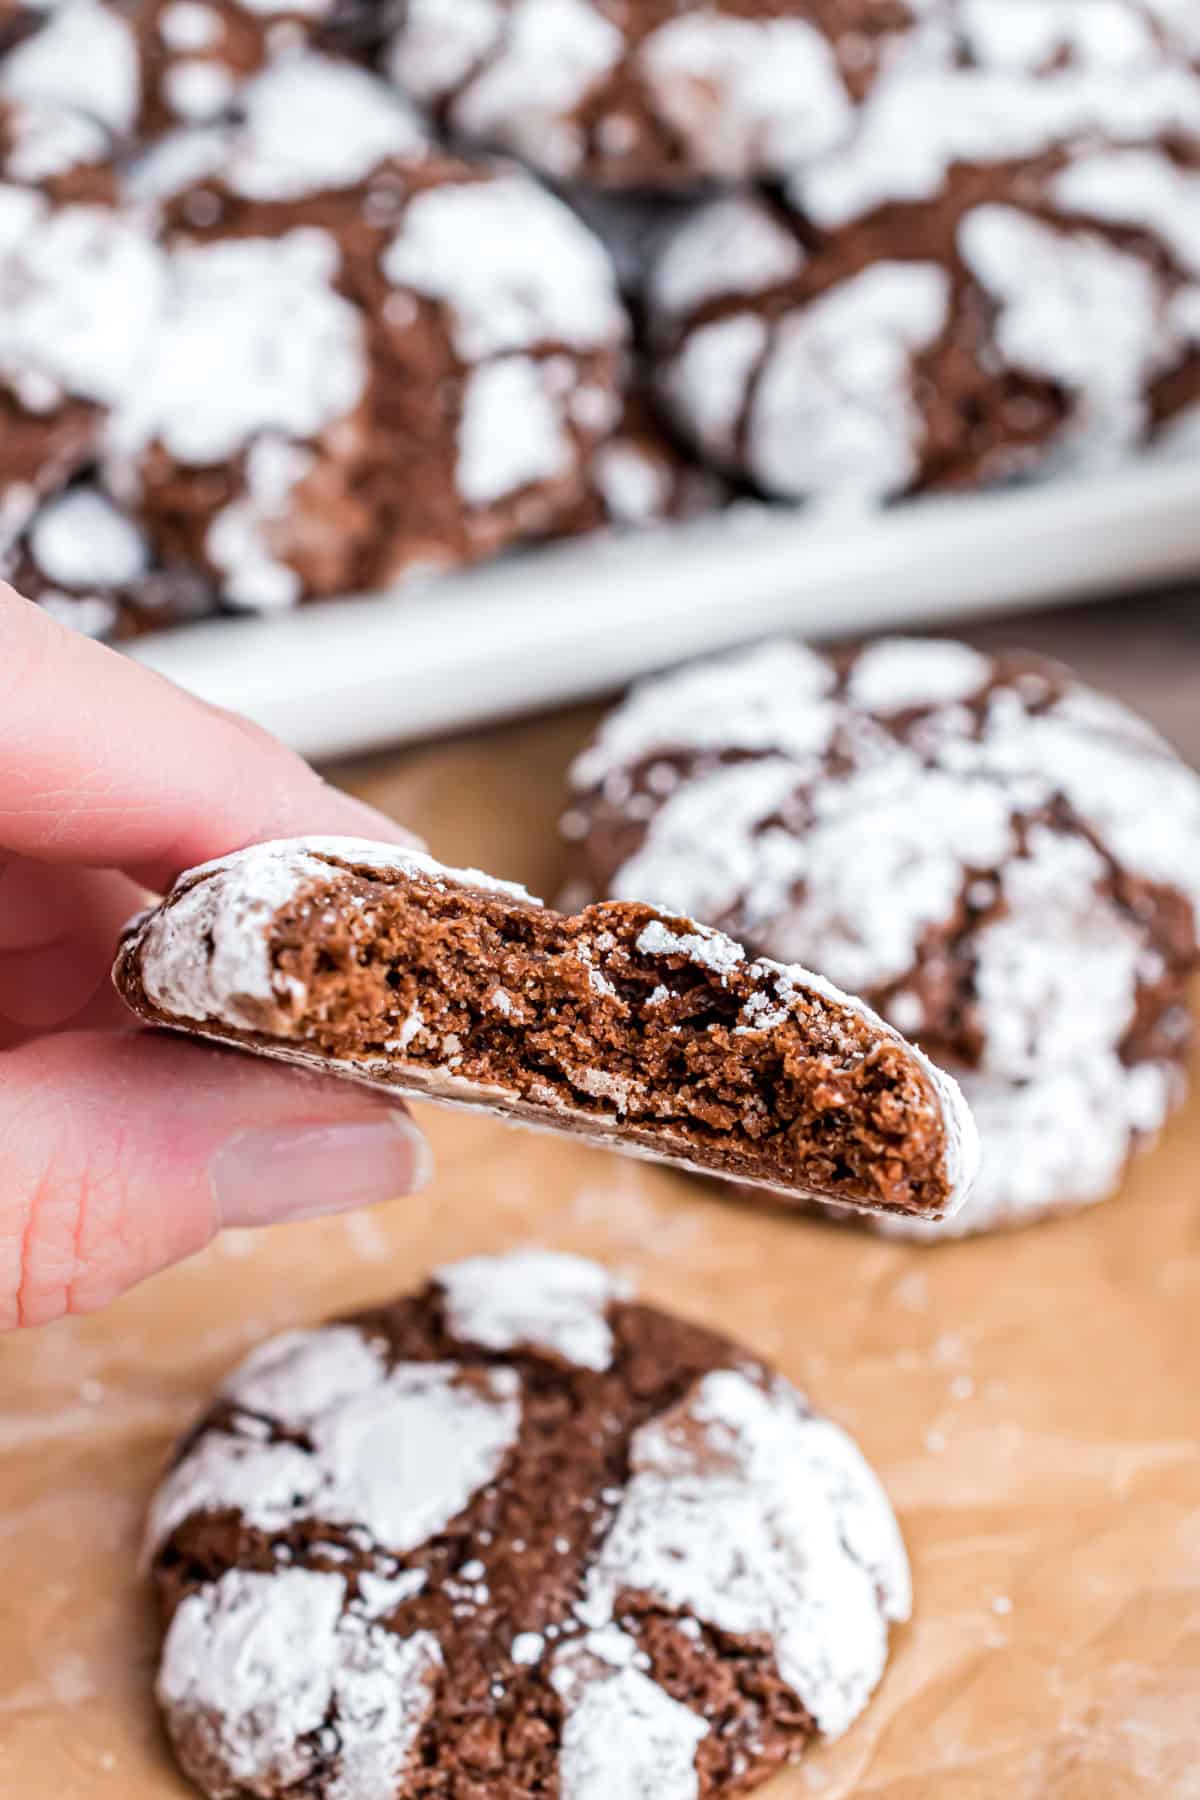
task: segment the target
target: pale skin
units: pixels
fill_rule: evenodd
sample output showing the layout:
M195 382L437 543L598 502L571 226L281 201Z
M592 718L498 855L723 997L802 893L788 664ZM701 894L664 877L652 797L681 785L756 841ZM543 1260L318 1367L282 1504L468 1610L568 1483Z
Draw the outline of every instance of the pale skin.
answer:
M76 635L0 584L0 1331L93 1311L157 1270L199 1250L223 1227L267 1224L375 1203L421 1187L431 1173L427 1146L405 1111L362 1090L138 1027L110 987L109 969L121 924L187 867L254 842L311 831L413 841L393 821L323 783L301 760L245 721L206 706L126 658Z

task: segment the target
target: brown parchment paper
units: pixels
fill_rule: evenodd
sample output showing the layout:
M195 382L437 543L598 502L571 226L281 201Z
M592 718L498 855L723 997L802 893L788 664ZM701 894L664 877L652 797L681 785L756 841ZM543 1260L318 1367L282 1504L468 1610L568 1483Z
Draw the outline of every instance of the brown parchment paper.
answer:
M1200 1800L1200 1105L1192 1105L1115 1201L1086 1216L996 1240L921 1251L818 1225L739 1209L687 1177L483 1120L422 1108L440 1166L431 1192L363 1215L223 1240L200 1259L149 1284L101 1316L0 1342L0 1797L4 1800L179 1800L189 1791L168 1761L150 1697L156 1641L135 1558L144 1506L171 1441L228 1366L263 1334L392 1295L447 1257L534 1241L595 1254L632 1272L652 1298L718 1324L769 1354L863 1445L895 1499L915 1566L916 1619L897 1635L885 1686L856 1728L763 1791L769 1800L1121 1800L1130 1795ZM352 785L424 833L447 860L472 860L551 892L558 874L552 829L563 765L588 725L578 714L348 771Z

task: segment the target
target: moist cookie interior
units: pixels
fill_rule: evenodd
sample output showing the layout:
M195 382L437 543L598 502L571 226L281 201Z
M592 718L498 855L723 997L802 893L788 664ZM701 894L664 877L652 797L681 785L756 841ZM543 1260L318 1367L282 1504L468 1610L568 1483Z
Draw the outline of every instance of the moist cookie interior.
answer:
M616 1106L628 1136L666 1132L690 1158L718 1172L906 1212L940 1212L948 1196L945 1131L933 1086L903 1042L880 1041L879 1024L839 1003L805 992L775 1011L769 1029L747 1027L746 1002L768 1010L770 974L751 965L639 950L639 939L662 915L642 905L609 902L571 919L480 890L450 888L416 875L396 884L340 872L335 886L311 888L274 916L268 942L277 982L304 996L290 1037L331 1058L411 1070L515 1093L531 1106L611 1118ZM704 946L690 922L676 921L681 940Z

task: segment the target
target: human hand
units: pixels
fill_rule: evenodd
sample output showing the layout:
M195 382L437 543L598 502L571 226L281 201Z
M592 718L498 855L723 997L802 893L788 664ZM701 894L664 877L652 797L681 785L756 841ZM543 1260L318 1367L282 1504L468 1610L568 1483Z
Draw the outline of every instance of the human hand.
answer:
M346 1210L420 1188L431 1173L426 1142L402 1108L350 1086L139 1028L110 987L109 969L121 924L187 867L256 841L311 831L413 841L382 815L325 785L303 762L249 723L195 701L158 676L74 633L0 583L0 1330L94 1310L152 1272L198 1250L222 1227L256 1225Z

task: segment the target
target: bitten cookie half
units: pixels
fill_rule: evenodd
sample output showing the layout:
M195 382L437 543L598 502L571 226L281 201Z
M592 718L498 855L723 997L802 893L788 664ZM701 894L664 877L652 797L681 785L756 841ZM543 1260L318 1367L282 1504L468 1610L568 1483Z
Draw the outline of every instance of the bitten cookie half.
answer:
M181 1449L153 1504L147 1541L165 1634L157 1692L180 1764L212 1800L305 1794L311 1800L432 1800L437 1797L698 1800L745 1791L803 1752L817 1735L840 1735L865 1707L886 1666L890 1624L907 1619L912 1601L906 1552L886 1496L853 1442L776 1373L727 1339L639 1303L602 1267L573 1256L525 1251L443 1267L421 1293L336 1324L289 1332L262 1345L232 1375Z
M783 1192L926 1218L954 1212L975 1174L979 1146L969 1112L955 1084L865 1006L803 969L749 958L736 942L691 920L640 904L602 903L573 918L557 914L515 886L390 845L343 838L316 838L259 845L184 874L160 907L130 924L113 975L126 1002L145 1020L402 1092L489 1111L631 1152Z

